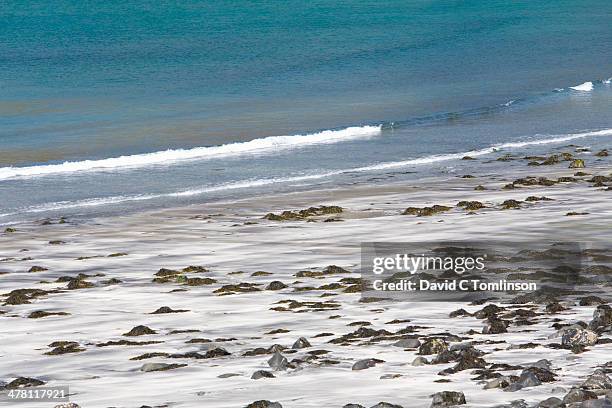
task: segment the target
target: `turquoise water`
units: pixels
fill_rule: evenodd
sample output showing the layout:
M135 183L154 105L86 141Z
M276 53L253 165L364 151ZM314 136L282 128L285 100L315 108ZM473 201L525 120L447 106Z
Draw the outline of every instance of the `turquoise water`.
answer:
M289 191L312 184L347 183L347 174L363 173L364 177L389 169L380 164L424 159L443 154L456 154L497 144L612 128L610 86L606 81L612 74L612 25L612 2L590 0L546 2L520 1L325 1L183 1L179 2L91 1L13 1L0 3L0 188L4 192L0 205L1 222L32 212L39 217L50 211L98 213L107 210L169 205L237 197L279 189ZM336 130L360 126L363 130L308 138L260 141L267 136L313 134L328 129ZM143 154L228 144L226 150ZM569 88L592 80L593 90L576 90ZM100 160L128 155L115 163ZM363 126L381 126L381 130L364 131ZM421 171L433 171L433 166L420 166ZM65 161L77 163L58 168Z

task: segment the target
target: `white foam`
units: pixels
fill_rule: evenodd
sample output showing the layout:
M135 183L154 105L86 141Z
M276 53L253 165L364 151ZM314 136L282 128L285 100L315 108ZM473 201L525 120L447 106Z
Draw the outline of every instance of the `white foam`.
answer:
M612 128L602 130L564 135L550 138L498 144L481 149L440 155L432 155L403 161L387 162L355 168L334 170L322 173L262 179L254 179L169 193L144 195L120 196L87 199L76 201L67 201L48 203L20 209L19 213L35 213L58 210L118 204L126 202L168 198L181 198L195 196L227 190L251 188L283 183L287 183L322 179L352 172L364 172L430 164L440 162L460 159L465 156L481 156L504 150L520 148L530 146L560 143L586 137L599 137L612 136ZM0 218L18 213L0 214Z
M121 169L132 169L158 165L169 165L179 162L230 157L235 156L272 153L283 150L319 144L328 144L341 142L349 140L374 136L380 134L382 126L373 126L351 127L339 130L328 130L312 134L288 136L274 136L251 140L247 142L235 143L209 147L200 147L189 149L176 149L143 154L125 156L96 160L88 160L62 163L58 164L23 167L8 167L0 168L0 180L4 180L21 177L30 178L58 174L104 171L111 171Z
M589 81L569 88L578 91L585 92L589 92L593 90L593 83Z

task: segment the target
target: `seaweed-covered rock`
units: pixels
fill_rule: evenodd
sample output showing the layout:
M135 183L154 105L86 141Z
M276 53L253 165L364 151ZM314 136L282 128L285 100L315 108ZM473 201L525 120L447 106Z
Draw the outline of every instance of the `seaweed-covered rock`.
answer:
M485 208L485 206L482 202L478 201L460 201L457 205L457 206L465 209L466 210L473 211Z
M33 273L46 271L49 269L44 267L38 266L32 266L28 271L29 273Z
M277 402L273 402L266 400L261 400L253 402L246 406L246 408L282 408L281 404Z
M140 371L145 372L166 371L183 367L187 366L187 364L178 364L156 363L146 363L141 366Z
M94 286L92 283L87 281L80 277L78 277L70 280L67 286L67 289L72 290L90 288Z
M508 322L504 320L494 317L490 317L486 322L482 332L484 334L498 334L507 332L507 328Z
M269 290L274 290L274 291L283 289L287 287L287 285L280 281L273 281L264 289Z
M409 207L405 209L402 213L402 215L430 216L444 212L449 211L451 207L440 205L434 205L430 207L421 207L423 208L415 207Z
M45 384L45 382L34 378L24 377L19 377L8 383L5 387L7 389L14 389L31 387L40 386Z
M171 308L167 306L163 306L152 312L150 313L153 314L161 314L178 313L187 312L190 310L180 309L176 310Z
M600 157L607 157L609 154L607 149L602 149L602 150L594 154L595 156Z
M145 335L156 334L156 332L148 327L143 325L138 325L133 328L128 332L123 334L123 336L140 336Z
M520 202L516 200L510 199L509 200L505 200L501 205L501 208L504 209L511 209L520 208Z
M466 400L463 392L449 391L443 391L434 394L432 400L430 408L438 408L447 407L466 404Z
M437 354L448 350L448 345L443 339L437 338L431 338L424 340L424 341L419 348L418 355L428 355Z
M323 205L318 207L309 207L309 208L297 211L284 211L279 214L270 213L266 214L263 218L268 220L277 221L303 220L315 216L319 216L333 214L338 214L343 212L343 208L338 206L327 206Z

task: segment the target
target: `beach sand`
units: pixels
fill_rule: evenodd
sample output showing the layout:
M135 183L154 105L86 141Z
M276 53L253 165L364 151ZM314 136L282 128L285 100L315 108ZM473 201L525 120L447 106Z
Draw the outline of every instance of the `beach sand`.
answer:
M7 384L19 377L39 379L49 386L70 385L71 400L83 407L243 407L257 400L277 401L284 407L341 407L350 402L368 407L382 401L406 407L430 407L434 392L461 391L470 407L492 407L523 399L530 407L550 397L563 398L573 386L580 386L597 367L607 363L612 351L609 332L597 327L599 341L583 350L561 348L557 325L591 321L598 304L578 305L579 295L557 296L564 310L546 310L547 302L536 302L521 306L535 312L524 326L510 317L506 333L482 334L486 320L473 316L449 317L450 312L462 308L472 314L487 305L452 301L425 302L391 301L364 302L359 291L346 289L358 283L362 242L536 242L547 248L555 242L580 243L582 249L601 249L598 259L585 255L584 266L602 265L600 275L611 277L612 203L608 180L596 187L592 176L612 177L611 159L573 151L574 156L585 160L587 168L568 168L570 160L547 166L527 166L529 160L516 158L524 164L508 174L491 173L485 160L473 160L473 178L454 176L423 179L418 182L350 187L248 199L105 218L28 223L11 226L16 231L0 234L0 381ZM399 339L408 337L426 343L429 338L441 338L450 346L471 340L490 370L495 362L515 367L494 368L478 380L473 368L442 376L438 373L458 363L456 354L449 362L412 366L419 349L392 346ZM547 359L555 380L509 392L501 388L483 389L497 374L519 376L529 363ZM266 214L321 205L336 205L345 209L340 213L283 221L263 219ZM503 186L530 175L556 181L560 177L575 177L575 181L529 186L516 183L513 190ZM452 209L429 216L401 215L406 208L436 205L447 205ZM289 366L275 371L268 363L277 344ZM606 279L589 286L589 293L605 298L611 290ZM52 407L54 402L15 403L0 399L0 406ZM472 212L456 206L462 200L482 202L486 207ZM383 360L364 370L351 369L357 361L369 358ZM8 299L11 291L24 288L41 290ZM502 209L504 200L517 200L520 208ZM274 378L251 379L259 369L272 374ZM307 339L306 347L291 349L300 336ZM550 201L525 201L528 196L549 197ZM164 305L178 312L153 314ZM140 324L149 328L136 330L138 336L124 336ZM506 303L494 302L505 309L499 315L515 309ZM275 288L266 289L272 281L283 282ZM347 270L325 270L331 264ZM56 341L74 342L48 347ZM106 343L124 341L144 343L138 344ZM45 316L37 311L64 314ZM532 347L515 347L532 342ZM580 170L589 175L574 176Z

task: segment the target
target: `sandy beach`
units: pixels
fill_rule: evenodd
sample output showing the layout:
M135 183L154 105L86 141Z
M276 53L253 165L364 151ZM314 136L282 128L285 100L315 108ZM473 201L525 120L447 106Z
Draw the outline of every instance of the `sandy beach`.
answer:
M537 404L552 397L563 400L573 388L596 395L589 404L567 400L567 406L603 407L610 390L612 311L601 304L609 302L611 269L612 167L608 156L565 145L549 151L560 159L550 165L528 165L534 158L514 157L512 170L502 173L491 168L503 154L474 159L471 173L423 179L417 182L389 183L270 196L104 218L46 220L10 226L0 237L0 385L5 395L20 376L26 385L69 386L70 400L84 407L344 407L440 407L455 394L431 395L445 391L462 392L468 407L562 406ZM585 290L529 297L525 303L494 299L484 303L365 300L360 291L367 285L359 271L362 242L451 242L539 242L542 255L557 242L580 243ZM282 211L297 211L314 206L339 206L343 210L321 215L282 215ZM53 407L53 402L18 403L0 398L0 406ZM404 213L408 207L419 209L435 205L449 207L441 211ZM462 201L482 203L472 210L456 205ZM585 382L599 368L599 385ZM507 330L484 330L501 320ZM579 339L565 339L568 328L574 328ZM586 168L569 168L576 159L584 160ZM463 308L466 315L449 314ZM565 161L561 152L574 155Z

